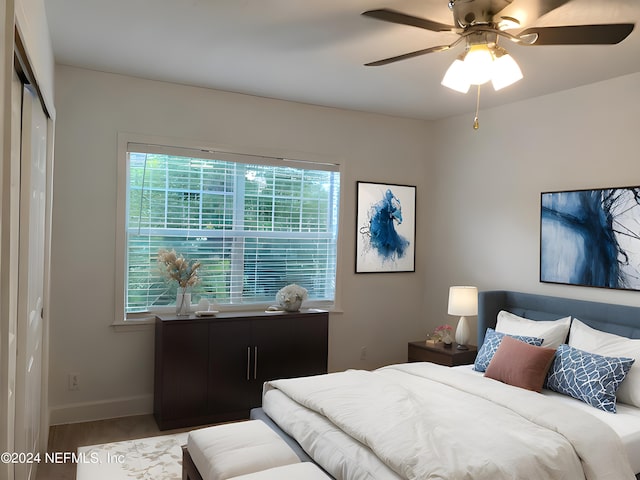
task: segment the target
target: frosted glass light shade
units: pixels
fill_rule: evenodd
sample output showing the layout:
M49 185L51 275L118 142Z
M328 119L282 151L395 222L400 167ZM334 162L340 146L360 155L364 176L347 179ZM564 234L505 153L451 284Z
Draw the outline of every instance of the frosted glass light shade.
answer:
M494 58L487 45L482 44L478 45L472 45L467 52L464 61L467 79L470 84L477 85L483 84L491 80L492 76Z
M501 56L497 57L493 64L492 83L495 90L497 91L518 81L524 77L517 63L509 54L506 53Z
M466 70L463 60L460 58L456 58L450 66L444 76L441 82L442 85L459 92L463 93L467 93L470 87L470 83L467 79Z

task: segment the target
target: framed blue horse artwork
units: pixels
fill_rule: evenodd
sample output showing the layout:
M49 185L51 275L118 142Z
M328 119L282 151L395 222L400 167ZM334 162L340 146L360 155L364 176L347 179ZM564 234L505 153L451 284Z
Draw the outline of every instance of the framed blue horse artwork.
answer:
M615 188L541 193L540 260L540 281L545 282L628 290L640 290L640 187Z
M416 186L411 186L357 181L357 200L356 273L415 272L415 228Z

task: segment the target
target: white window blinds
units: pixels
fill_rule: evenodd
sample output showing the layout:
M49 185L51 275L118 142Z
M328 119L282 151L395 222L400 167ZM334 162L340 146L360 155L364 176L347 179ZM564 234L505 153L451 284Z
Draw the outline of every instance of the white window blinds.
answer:
M335 295L339 192L340 187L338 166L271 158L212 152L129 143L127 150L127 197L125 309L129 314L175 303L176 285L165 280L156 264L159 249L174 249L188 260L199 260L203 263L199 271L200 281L192 293L223 304L273 302L278 289L295 282L309 290L309 301L333 302Z

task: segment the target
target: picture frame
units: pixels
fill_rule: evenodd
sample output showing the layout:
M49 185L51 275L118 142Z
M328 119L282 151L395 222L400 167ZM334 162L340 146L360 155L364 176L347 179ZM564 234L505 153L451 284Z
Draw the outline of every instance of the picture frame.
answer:
M625 290L640 290L640 187L627 187L549 192L541 192L540 209L540 282Z
M373 182L357 181L356 218L356 250L355 273L382 273L415 272L416 192L416 186Z

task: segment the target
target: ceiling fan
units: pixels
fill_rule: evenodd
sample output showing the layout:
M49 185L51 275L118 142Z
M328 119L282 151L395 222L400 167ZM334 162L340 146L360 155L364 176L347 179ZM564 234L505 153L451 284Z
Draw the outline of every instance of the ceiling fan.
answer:
M569 45L608 45L620 43L633 31L635 23L619 23L525 28L518 19L506 12L516 11L507 8L515 1L517 5L526 1L529 8L534 2L537 7L537 18L569 2L568 0L449 0L448 5L453 15L453 24L446 24L385 8L366 11L361 15L391 23L411 26L437 32L455 33L460 36L450 44L439 45L367 63L366 66L380 66L427 54L449 50L465 41L465 51L455 59L442 80L443 85L463 93L467 92L472 84L479 86L491 80L495 89L499 90L523 78L520 68L503 47L498 45L500 39L505 39L519 45L530 46ZM477 112L473 128L477 128Z
M516 34L510 34L507 30L522 28L518 19L499 14L515 0L449 0L448 5L453 14L454 25L450 25L406 14L390 9L378 9L363 12L361 15L393 23L412 26L436 32L452 32L461 36L451 44L435 46L404 54L368 63L367 66L379 66L430 53L448 50L465 40L469 43L484 37L490 41L502 37L521 45L537 46L548 45L579 45L616 44L625 39L632 32L634 23L559 26L553 27L530 27ZM570 0L542 0L542 7L538 13L547 13Z

